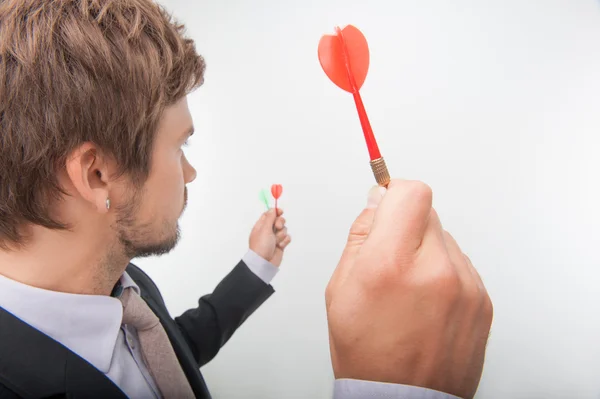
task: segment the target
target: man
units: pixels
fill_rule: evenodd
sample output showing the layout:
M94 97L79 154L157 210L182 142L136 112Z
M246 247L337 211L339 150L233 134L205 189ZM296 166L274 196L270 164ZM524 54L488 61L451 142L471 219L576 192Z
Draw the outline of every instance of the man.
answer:
M250 251L211 294L200 299L198 307L172 320L154 283L129 261L134 257L166 253L178 242L177 221L186 203L186 186L196 175L180 148L191 134L191 120L184 95L201 84L205 63L164 12L148 0L4 0L0 5L0 398L85 398L210 397L198 368L210 360L245 319L273 292L269 284L290 240L281 213L268 212L257 223L250 237ZM333 368L337 379L334 395L339 398L379 397L432 398L473 395L479 381L491 316L491 303L475 270L449 235L444 232L431 205L431 192L421 183L393 181L384 197L375 189L368 207L353 224L348 244L326 292Z
M130 262L131 258L168 253L179 239L178 221L187 200L186 186L197 176L181 149L194 131L185 95L202 82L204 63L191 42L157 5L148 0L8 0L0 2L0 398L204 398L210 395L198 368L210 361L244 321L274 292L269 284L281 262L284 249L291 242L281 210L264 213L251 232L248 252L211 294L200 298L199 306L172 320L154 282Z

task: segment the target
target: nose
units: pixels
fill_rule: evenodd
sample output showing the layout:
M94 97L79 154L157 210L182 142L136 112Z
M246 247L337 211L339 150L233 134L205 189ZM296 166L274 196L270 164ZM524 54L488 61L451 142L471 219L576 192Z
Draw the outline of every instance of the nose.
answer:
M184 179L186 184L190 183L194 181L197 175L197 173L195 169L189 162L185 156L183 156L183 163Z

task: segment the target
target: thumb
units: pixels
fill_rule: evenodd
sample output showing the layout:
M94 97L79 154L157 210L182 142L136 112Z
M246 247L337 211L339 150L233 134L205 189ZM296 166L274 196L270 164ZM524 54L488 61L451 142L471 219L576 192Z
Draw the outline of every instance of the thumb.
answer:
M369 190L366 207L355 220L350 229L347 247L351 252L358 249L369 233L373 222L376 209L381 201L386 191L385 187L374 186Z
M424 183L418 181L392 180L388 186L385 198L378 206L377 213L372 224L369 241L373 240L374 245L379 245L384 242L389 249L397 252L412 253L420 247L426 231L432 208L432 189Z
M386 188L384 187L379 186L375 186L370 189L370 190L368 194L367 205L367 209L373 209L377 208L382 199L386 192Z
M271 209L264 213L261 218L260 228L263 229L268 228L266 229L272 230L273 227L277 218L276 211L273 207Z
M369 191L368 195L366 208L362 211L351 226L347 242L339 263L333 275L331 280L342 283L351 267L353 263L353 259L360 249L363 243L369 235L374 218L376 209L381 201L386 191L384 187L375 186Z

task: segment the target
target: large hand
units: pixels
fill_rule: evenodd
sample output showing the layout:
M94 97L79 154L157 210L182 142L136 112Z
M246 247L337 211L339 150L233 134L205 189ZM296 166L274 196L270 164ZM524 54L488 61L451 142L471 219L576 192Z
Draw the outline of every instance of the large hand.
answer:
M326 299L332 361L336 378L348 378L420 386L467 398L474 396L481 377L486 345L492 321L492 303L476 270L449 233L443 230L437 214L432 207L432 193L429 187L419 182L393 180L385 194L377 190L371 192L368 208L363 211L352 226L345 250L327 288Z
M262 215L255 225L250 235L249 242L250 249L277 267L281 265L284 250L291 241L291 237L287 233L287 228L285 225L285 218L282 218L283 210L279 208L276 216L275 209L271 209Z

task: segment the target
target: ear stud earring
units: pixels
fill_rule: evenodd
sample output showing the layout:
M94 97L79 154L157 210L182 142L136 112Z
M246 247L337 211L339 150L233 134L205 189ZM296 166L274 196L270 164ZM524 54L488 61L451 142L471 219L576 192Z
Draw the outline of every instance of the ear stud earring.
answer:
M106 206L107 210L110 209L110 200L108 197L106 200Z

